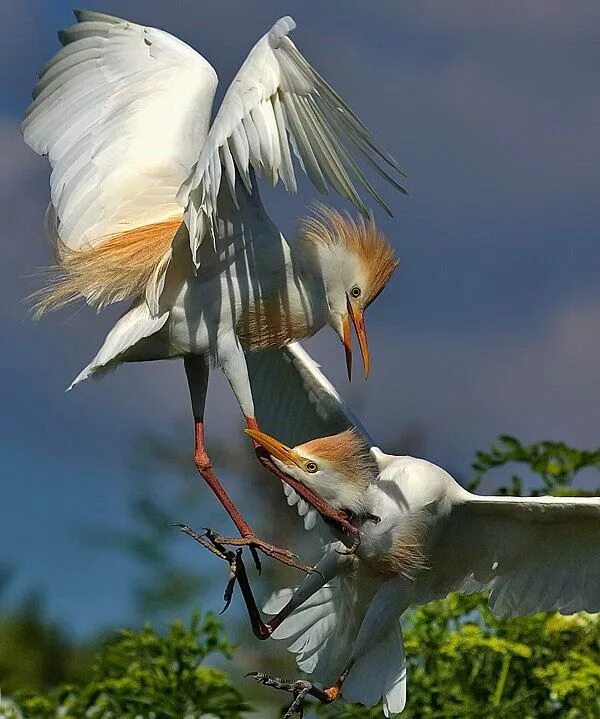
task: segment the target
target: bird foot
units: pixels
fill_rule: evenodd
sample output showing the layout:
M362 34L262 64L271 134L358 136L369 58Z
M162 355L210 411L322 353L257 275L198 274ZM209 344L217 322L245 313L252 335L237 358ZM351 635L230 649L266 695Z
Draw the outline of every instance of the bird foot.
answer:
M237 547L239 552L244 547L248 547L252 555L256 569L260 574L262 567L258 551L286 565L300 570L308 574L315 571L313 567L300 562L297 555L288 550L269 543L252 534L239 537L227 537L217 534L213 530L205 528L203 535L199 535L188 528L179 525L183 532L192 537L215 555L227 561L230 565L236 555L226 547Z
M260 672L250 672L245 675L266 686L291 693L293 696L293 700L283 716L283 719L290 719L296 714L302 719L304 711L304 704L305 700L308 695L313 696L318 699L321 703L327 704L333 701L337 698L338 692L335 687L325 690L315 687L313 683L305 680L286 680L267 674Z
M299 561L298 555L290 551L267 542L252 534L240 537L226 537L216 534L210 530L206 530L206 537L218 546L225 547L229 546L241 548L247 546L250 550L257 570L260 574L261 568L261 562L257 552L260 551L265 555L274 559L286 565L300 570L306 573L312 573L314 568Z
M176 524L182 532L196 541L211 552L228 563L229 567L229 574L223 597L224 601L224 606L219 614L223 614L229 607L231 603L235 586L239 566L241 562L242 547L235 551L229 550L223 545L212 539L217 536L212 533L208 534L209 529L205 535L199 534L184 524Z

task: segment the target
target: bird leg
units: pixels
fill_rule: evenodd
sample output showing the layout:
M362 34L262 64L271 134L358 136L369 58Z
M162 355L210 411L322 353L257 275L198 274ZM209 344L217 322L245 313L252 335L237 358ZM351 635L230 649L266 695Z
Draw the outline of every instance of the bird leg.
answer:
M204 408L209 376L209 369L206 357L189 355L184 358L184 365L189 386L195 425L194 435L195 439L194 460L197 470L216 496L234 523L241 536L242 541L236 539L232 544L236 546L249 546L257 570L262 569L258 551L287 565L302 569L306 566L296 562L294 553L264 541L257 537L253 530L243 517L218 479L212 468L205 444ZM251 425L251 417L248 421L249 426L255 426L255 421Z
M204 535L200 535L185 525L178 525L183 533L189 536L220 558L228 562L230 572L224 595L225 606L221 613L227 609L231 602L234 587L237 580L246 606L253 633L260 640L268 639L275 630L294 609L295 605L290 602L275 616L268 621L264 622L254 596L241 554L241 547L235 552L228 550L222 542L223 538L213 532L209 529L205 530ZM306 572L314 572L314 569L305 565L300 565Z
M266 686L292 693L294 698L282 719L290 719L296 714L302 719L304 708L304 702L307 696L313 696L323 704L330 704L339 697L342 686L354 662L350 661L336 682L330 687L323 689L315 686L312 682L305 680L286 680L260 672L251 672L245 675Z
M254 443L257 458L263 465L267 469L281 480L293 488L295 492L319 513L325 523L339 531L346 540L347 550L340 553L347 554L354 554L360 545L360 531L350 520L347 512L336 510L318 494L314 492L301 482L281 471L274 462L268 451Z
M204 426L202 420L196 420L196 444L194 460L199 473L215 494L234 523L241 536L237 538L231 538L219 536L218 541L223 546L248 547L252 554L257 571L261 572L261 562L257 552L261 552L267 556L289 566L305 571L313 571L310 567L297 561L297 555L290 551L267 542L259 538L243 517L214 473L204 446Z
M214 541L212 537L208 538L208 529L206 535L200 535L185 524L177 524L182 533L186 534L218 557L226 561L229 565L229 575L224 594L224 606L220 613L223 614L228 608L231 602L235 585L238 568L238 562L241 562L241 548L235 552L228 550L223 546Z

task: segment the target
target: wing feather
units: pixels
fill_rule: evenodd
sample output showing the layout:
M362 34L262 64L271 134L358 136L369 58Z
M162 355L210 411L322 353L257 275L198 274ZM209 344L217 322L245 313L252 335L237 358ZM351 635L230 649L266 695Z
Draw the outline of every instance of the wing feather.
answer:
M183 215L183 208L175 197L197 160L208 131L212 102L217 82L215 71L203 57L183 42L163 31L99 13L76 11L77 23L58 33L64 47L43 67L22 127L25 142L40 154L48 154L51 165L51 201L55 215L55 240L59 254L89 248L115 235ZM217 159L213 164L213 172L218 186L221 164Z
M280 350L250 353L246 356L257 419L261 428L292 447L316 437L334 434L354 426L371 446L371 441L363 426L308 353L298 344L294 343ZM308 507L291 488L283 484L289 506L296 505L299 515L303 517L305 529L309 530L316 526L318 518L316 511Z
M212 158L224 159L219 149L227 144L247 191L251 191L249 168L265 176L274 186L280 178L289 193L297 190L290 145L302 168L319 191L326 194L331 188L350 201L365 215L369 212L358 190L363 190L389 213L389 208L353 160L348 148L356 151L359 156L402 192L403 188L392 173L402 174L396 161L376 146L368 130L339 96L302 56L288 36L296 26L290 17L278 21L251 51L230 86L214 121L195 168L179 194L180 202L186 206L186 222L190 231L192 253L198 265L197 249L208 226L215 233L217 210L214 200L219 181Z
M566 613L581 611L600 612L600 498L546 497L523 498L515 497L477 497L471 494L471 498L455 507L439 540L445 560L435 564L436 596L442 596L449 591L458 590L469 579L470 591L477 587L490 590L489 603L493 612L502 617L511 617L543 611L556 610Z

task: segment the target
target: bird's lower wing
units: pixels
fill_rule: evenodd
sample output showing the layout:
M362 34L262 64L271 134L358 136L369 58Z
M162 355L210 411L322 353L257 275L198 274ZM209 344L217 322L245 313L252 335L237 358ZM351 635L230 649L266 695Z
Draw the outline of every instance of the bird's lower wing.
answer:
M122 360L124 354L138 343L160 331L170 317L168 311L157 316L153 316L146 303L142 301L122 316L108 334L98 353L73 381L68 389L72 389L75 385L93 375L100 375L116 367Z
M552 610L570 613L581 611L600 612L600 498L541 497L535 498L489 497L474 497L454 508L439 542L438 556L433 558L432 581L435 595L443 597L448 591L479 588L490 590L489 604L494 614L505 618Z
M285 641L290 652L294 653L299 668L326 686L336 680L348 662L368 607L378 586L369 572L361 572L359 564L357 573L351 572L347 576L343 569L325 585L308 597L274 632L273 638ZM400 621L396 618L383 640L357 659L344 684L342 694L347 700L371 706L382 700L385 717L392 716L403 711L406 699L406 662ZM290 600L297 590L285 589L273 594L263 608L267 614L277 614ZM335 553L336 545L330 545L329 551L317 566L323 571L330 560L345 565ZM308 576L300 586L299 591L313 580Z
M280 350L249 353L247 361L258 423L262 430L274 436L291 447L315 438L332 435L352 427L356 428L370 445L373 445L365 429L334 387L321 371L319 366L299 344L294 343ZM304 517L305 527L310 530L317 522L317 513L306 504L287 484L284 488L289 505L296 505L300 515Z

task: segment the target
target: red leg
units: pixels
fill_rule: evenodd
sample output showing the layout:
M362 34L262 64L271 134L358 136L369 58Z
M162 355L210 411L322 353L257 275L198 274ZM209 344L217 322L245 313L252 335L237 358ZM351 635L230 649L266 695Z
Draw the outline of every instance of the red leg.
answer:
M223 487L213 471L206 449L204 439L204 423L202 419L195 419L195 442L194 461L199 472L223 506L231 518L242 537L248 537L254 534L250 526L244 519Z
M311 569L296 561L295 555L291 552L268 543L258 538L250 526L245 520L218 479L212 468L205 444L204 408L209 376L209 370L207 358L202 356L189 355L184 358L184 365L189 386L195 425L194 435L195 439L194 461L200 474L216 496L234 523L242 538L228 542L237 546L248 546L252 553L256 566L260 571L260 563L256 549L260 549L263 553L286 564L306 571Z
M240 534L240 539L224 537L217 535L219 544L233 546L249 546L256 566L260 572L261 565L256 550L260 550L266 555L288 565L306 572L311 572L312 568L298 561L295 554L289 550L278 547L259 538L243 517L223 487L212 469L204 444L204 425L202 419L196 419L195 424L195 437L196 441L194 459L198 471L209 486L231 518Z

